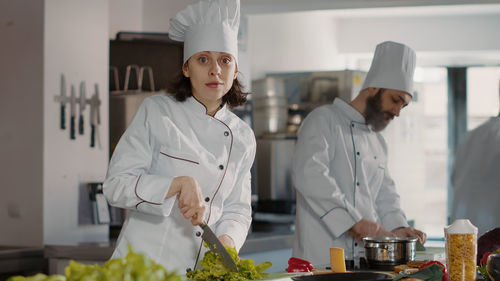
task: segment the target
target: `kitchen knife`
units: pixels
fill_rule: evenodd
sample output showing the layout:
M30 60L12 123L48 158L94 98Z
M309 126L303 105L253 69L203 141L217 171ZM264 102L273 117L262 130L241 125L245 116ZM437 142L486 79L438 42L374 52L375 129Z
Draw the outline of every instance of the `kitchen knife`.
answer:
M78 100L79 106L79 114L78 131L80 135L83 135L84 133L84 120L83 113L85 109L87 101L86 98L86 93L85 82L83 81L81 81L80 86L80 95Z
M65 113L66 93L66 86L64 74L61 74L60 87L60 127L63 131L66 127L65 122Z
M222 259L222 262L225 267L231 271L238 272L237 266L235 262L217 237L214 233L206 223L202 223L200 226L203 230L202 238L209 246L209 248L217 254L219 254Z
M76 99L75 88L72 84L71 86L70 105L70 139L75 139L75 123Z

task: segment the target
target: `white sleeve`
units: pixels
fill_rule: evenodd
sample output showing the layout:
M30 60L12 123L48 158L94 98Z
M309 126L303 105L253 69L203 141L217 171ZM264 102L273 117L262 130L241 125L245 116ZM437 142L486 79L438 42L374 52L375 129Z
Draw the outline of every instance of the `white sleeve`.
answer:
M235 248L238 252L245 242L251 222L251 168L255 157L256 149L256 144L254 136L252 132L247 152L236 175L237 179L230 194L225 200L222 215L217 224L215 231L218 237L223 234L227 234L234 240Z
M138 109L131 123L121 138L114 151L103 186L103 192L110 205L117 207L132 209L155 215L165 216L169 215L176 200L175 196L165 199L173 178L157 175L149 174L149 168L151 164L153 151L150 139L151 124L149 120L154 113L154 109L150 101L147 98Z
M334 157L335 148L331 145L342 145L333 143L331 139L333 135L332 127L330 123L329 112L323 112L328 109L320 108L310 113L301 126L299 132L293 164L293 178L297 192L299 192L315 215L320 219L324 221L325 225L334 236L338 237L348 230L357 222L362 218L361 214L351 203L346 200L346 196L338 185L336 179L331 176L329 163Z

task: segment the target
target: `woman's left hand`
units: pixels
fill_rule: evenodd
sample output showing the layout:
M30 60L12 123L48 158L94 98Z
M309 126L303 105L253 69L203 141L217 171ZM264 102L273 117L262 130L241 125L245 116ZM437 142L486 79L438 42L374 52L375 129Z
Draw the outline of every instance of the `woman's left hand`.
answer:
M228 246L232 248L235 248L234 242L232 238L228 235L226 234L224 234L218 237L218 238L223 246Z
M401 228L397 228L391 231L394 234L398 237L416 237L421 244L424 244L426 240L426 234L423 232L418 230L411 227L399 227Z

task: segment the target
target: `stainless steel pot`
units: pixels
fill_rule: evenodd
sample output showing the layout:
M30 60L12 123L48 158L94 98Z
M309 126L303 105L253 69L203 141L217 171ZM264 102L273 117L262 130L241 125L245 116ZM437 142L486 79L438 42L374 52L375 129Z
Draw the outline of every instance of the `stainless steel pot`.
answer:
M402 238L400 237L380 237L376 238L366 237L363 240L365 244L365 256L370 268L386 270L392 270L395 265L401 264L405 264L409 261L413 261L415 259L415 255L417 238L409 237Z

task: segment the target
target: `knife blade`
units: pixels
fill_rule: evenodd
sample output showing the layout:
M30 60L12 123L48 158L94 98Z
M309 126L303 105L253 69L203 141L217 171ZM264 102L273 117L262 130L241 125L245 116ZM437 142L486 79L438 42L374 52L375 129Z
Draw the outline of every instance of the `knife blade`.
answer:
M70 105L70 139L75 139L75 120L76 102L77 104L76 97L75 88L72 84L71 86Z
M206 223L202 223L200 226L203 231L202 238L209 246L209 248L217 254L219 254L222 260L223 265L229 270L234 272L238 272L237 266L235 262L228 252L214 233Z

